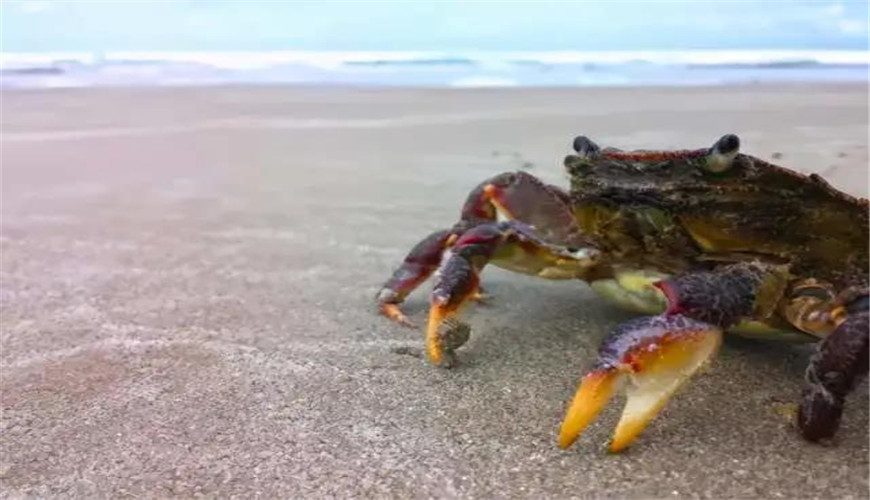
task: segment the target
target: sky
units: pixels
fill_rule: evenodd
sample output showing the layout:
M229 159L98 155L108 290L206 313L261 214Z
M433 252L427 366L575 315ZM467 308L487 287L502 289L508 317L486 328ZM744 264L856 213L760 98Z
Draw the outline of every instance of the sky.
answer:
M86 1L0 0L0 51L9 52L90 51L362 50L542 50L674 50L697 49L868 49L868 4L867 0L817 1L762 0L686 1L460 2L411 1L403 2L318 2L202 0L193 1L123 0Z

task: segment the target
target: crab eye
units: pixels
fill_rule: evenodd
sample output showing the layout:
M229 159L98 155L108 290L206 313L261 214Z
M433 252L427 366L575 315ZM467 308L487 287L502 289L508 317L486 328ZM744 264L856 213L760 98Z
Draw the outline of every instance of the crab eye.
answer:
M727 134L719 139L710 149L703 165L706 170L715 173L723 172L731 167L739 151L740 141L737 135L731 134Z
M585 136L577 136L573 142L573 149L577 152L580 157L590 157L596 155L600 152L600 147L587 137Z

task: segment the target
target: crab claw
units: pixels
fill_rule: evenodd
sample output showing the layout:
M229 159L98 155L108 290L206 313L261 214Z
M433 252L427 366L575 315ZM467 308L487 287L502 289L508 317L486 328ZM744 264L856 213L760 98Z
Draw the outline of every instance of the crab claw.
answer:
M707 170L717 173L722 172L730 168L739 151L740 142L739 137L733 134L727 134L720 138L710 149L705 166Z
M620 387L625 386L627 399L621 418L617 426L609 450L618 453L630 445L664 406L670 397L715 354L721 342L722 330L715 326L679 315L637 318L619 326L607 336L599 350L599 355L594 369L584 377L563 421L559 438L559 447L566 448L573 444L586 428L597 416Z
M564 243L570 240L571 236L579 232L573 212L571 208L569 195L558 187L546 184L530 174L521 171L503 173L489 179L476 188L471 194L463 207L462 216L469 219L485 214L491 214L491 218L495 219L497 214L504 220L518 220L535 229L536 233L545 240L556 243Z
M493 224L480 225L468 231L457 240L451 251L438 271L438 277L431 295L429 319L426 334L426 344L428 357L432 363L438 366L451 367L454 362L453 351L468 339L468 327L454 319L463 306L479 294L480 280L480 272L511 231L506 223L505 225Z
M442 269L440 278L433 291L426 334L426 349L430 361L437 366L452 367L454 363L454 350L463 344L468 338L469 328L454 318L462 305L477 295L479 286L479 270L475 268L471 262L462 256L453 255Z

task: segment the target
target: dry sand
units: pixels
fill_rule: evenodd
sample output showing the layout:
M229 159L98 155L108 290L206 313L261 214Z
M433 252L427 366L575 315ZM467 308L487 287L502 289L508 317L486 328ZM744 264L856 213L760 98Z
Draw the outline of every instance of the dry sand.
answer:
M143 496L426 497L569 497L859 498L868 496L868 412L865 383L851 400L834 447L801 442L781 409L797 399L808 349L731 339L711 369L682 391L628 453L612 457L603 450L620 409L615 404L569 452L554 446L561 415L602 334L627 316L596 297L581 283L545 282L490 268L484 275L494 304L472 310L473 339L460 351L461 366L451 371L434 369L413 354L422 341L420 332L391 324L374 313L372 296L411 245L429 231L452 224L467 191L486 176L523 167L552 182L564 183L561 160L574 134L588 134L600 144L626 148L707 146L727 131L741 134L745 151L802 171L821 172L843 189L866 196L868 152L866 87L832 85L670 89L484 90L380 90L248 88L7 91L2 94L2 451L0 481L3 496ZM425 318L426 285L406 305L418 324Z

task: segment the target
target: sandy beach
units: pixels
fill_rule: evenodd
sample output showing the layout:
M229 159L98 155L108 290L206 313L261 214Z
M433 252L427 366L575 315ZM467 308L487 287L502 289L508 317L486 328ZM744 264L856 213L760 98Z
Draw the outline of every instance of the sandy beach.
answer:
M605 448L621 408L613 403L582 439L566 452L555 443L564 409L604 334L629 315L605 303L580 282L548 282L487 268L483 281L494 300L466 315L474 330L453 371L434 369L418 356L422 331L395 326L375 313L373 296L410 247L428 232L454 224L465 195L478 182L501 171L526 169L551 183L567 185L561 164L574 135L586 134L603 146L626 148L701 148L732 131L741 137L743 151L799 171L822 173L834 186L856 195L868 196L868 101L866 85L832 84L678 88L441 90L252 87L44 90L2 92L2 282L0 286L2 389L0 497L220 497L567 498L868 498L868 410L866 381L855 391L833 446L810 445L799 438L785 409L798 398L810 348L729 339L712 367L684 389L625 455L607 455ZM419 326L425 321L428 284L407 301L406 309Z

